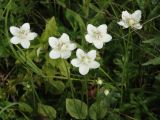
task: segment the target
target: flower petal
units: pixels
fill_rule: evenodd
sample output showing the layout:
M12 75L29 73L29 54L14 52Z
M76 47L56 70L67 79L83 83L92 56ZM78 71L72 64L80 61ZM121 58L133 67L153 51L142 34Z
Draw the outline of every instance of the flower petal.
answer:
M103 24L99 26L98 27L97 29L102 33L107 33L107 25L105 24Z
M13 26L11 26L10 29L11 34L15 36L17 36L19 31L21 30L17 27Z
M140 21L141 17L141 10L137 10L131 15L132 17L132 18L138 22Z
M69 49L72 50L74 50L76 48L76 44L74 43L70 43L69 45Z
M97 29L97 28L91 24L88 24L87 27L87 31L89 35L93 35L93 32L98 30Z
M10 41L12 44L19 44L20 43L20 39L17 37L15 36L11 38Z
M25 23L21 26L22 30L29 31L30 31L30 24L29 23Z
M61 53L61 58L67 59L68 58L71 56L71 52L70 51L66 51L66 52Z
M83 65L79 67L79 71L81 75L86 75L89 71L89 67L84 65Z
M34 38L36 38L38 34L34 32L30 32L27 37L28 40L34 40Z
M118 25L125 27L123 28L128 28L129 27L128 24L123 21L121 21L116 23L120 24Z
M85 38L87 42L92 43L94 38L92 37L88 34L86 36L85 34Z
M108 42L111 41L112 37L110 34L104 34L103 37L102 41L104 42Z
M55 59L60 58L60 53L58 51L52 50L51 50L49 54L50 58Z
M26 49L27 47L28 49L30 45L30 41L26 40L23 40L21 43L22 47Z
M71 60L71 64L76 67L79 67L80 65L80 63L78 59L76 58Z
M141 25L138 23L134 25L133 28L138 29L142 29L142 25Z
M49 37L49 45L53 48L55 48L56 47L58 43L58 39L54 37Z
M123 11L122 14L122 20L126 21L129 17L130 19L130 13L127 12L129 11Z
M99 67L100 65L98 62L94 61L93 61L89 63L89 67L93 69L95 69Z
M81 49L77 49L76 54L77 58L81 58L81 57L86 55L84 51Z
M103 42L99 41L95 41L93 42L94 46L98 49L101 49L103 46Z
M96 50L92 50L88 52L87 54L93 61L96 57Z
M70 40L68 34L64 33L63 33L59 39L60 40L63 42L69 42Z

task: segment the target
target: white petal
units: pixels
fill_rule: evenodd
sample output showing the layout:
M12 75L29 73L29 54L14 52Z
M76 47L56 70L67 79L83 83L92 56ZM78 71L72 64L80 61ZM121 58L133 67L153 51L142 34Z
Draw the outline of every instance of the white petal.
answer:
M55 48L56 47L58 43L58 39L54 37L49 37L49 45L53 48Z
M126 20L125 21L129 18L130 18L131 14L130 16L130 12L129 14L128 11L123 11L122 14L122 20Z
M19 44L20 43L20 39L19 38L15 36L16 37L12 37L10 40L11 43L14 44Z
M23 30L30 31L30 24L28 23L24 23L21 27Z
M125 27L123 28L128 28L129 27L128 24L123 21L121 21L116 23L120 24L118 25Z
M76 44L75 43L71 43L69 46L70 51L71 50L74 50L76 48Z
M81 49L77 49L76 54L77 58L81 58L81 57L86 55L84 51Z
M90 62L89 67L93 69L95 69L99 67L101 65L97 62L95 61L91 61L93 62Z
M140 21L141 17L141 10L137 10L131 15L133 19L135 19L138 23Z
M12 26L11 25L10 30L11 34L15 36L17 35L20 30L18 27Z
M91 24L88 24L87 26L87 30L88 34L93 35L93 32L98 30L97 29L97 28Z
M61 58L67 59L68 58L71 56L71 52L70 51L66 51L66 52L61 53Z
M98 49L101 49L103 46L103 42L99 41L95 41L93 42L94 46Z
M96 50L92 50L88 52L87 55L91 58L92 58L93 61L96 57Z
M23 48L29 48L30 44L30 41L26 40L22 40L24 41L21 41L21 44Z
M106 33L107 31L107 25L105 24L103 24L99 26L98 27L97 29L102 33Z
M34 40L35 37L37 37L37 33L33 32L32 32L28 34L27 39L30 40Z
M79 71L81 75L86 75L89 71L89 67L84 65L83 65L79 67Z
M142 29L142 25L141 25L138 23L134 25L133 28L138 29Z
M64 33L63 33L59 39L60 40L63 42L69 42L70 40L68 34Z
M85 34L85 38L87 42L92 43L94 38L92 37L88 34L86 36Z
M80 63L78 59L76 58L71 60L71 64L76 67L79 67L80 65Z
M58 51L52 50L51 50L49 54L50 58L55 59L60 58L60 53Z
M108 42L111 41L112 37L110 34L104 34L103 37L102 41L104 42Z

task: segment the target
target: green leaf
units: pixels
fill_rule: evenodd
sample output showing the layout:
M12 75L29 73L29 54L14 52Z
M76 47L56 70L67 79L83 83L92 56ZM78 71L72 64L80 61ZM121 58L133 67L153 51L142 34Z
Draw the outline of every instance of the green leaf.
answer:
M47 117L51 119L55 119L56 117L56 111L53 107L39 103L38 104L38 113L39 113L45 117Z
M58 35L57 29L56 22L54 17L51 18L51 19L47 21L45 28L45 29L42 34L40 40L41 44L42 43L48 42L48 38L54 35Z
M67 9L66 12L66 17L67 19L70 23L73 29L76 30L77 26L78 25L81 30L81 31L85 31L86 28L83 20L79 14L69 9Z
M62 81L58 81L50 80L49 83L51 87L51 89L49 89L51 93L52 91L53 93L54 94L59 94L63 92L65 88L65 86L63 82Z
M56 66L59 70L62 75L66 77L69 77L70 75L70 66L67 61L63 59L59 59L56 64L58 65Z
M83 102L77 99L66 99L66 107L67 111L70 115L71 116L77 119L86 119L88 112L88 106Z
M157 58L152 59L142 65L148 66L146 65L159 65L160 63L160 57L155 57Z
M107 107L104 101L99 101L101 102L97 102L93 103L89 109L89 115L91 119L95 120L99 119L103 119L105 116L107 112Z
M29 105L23 102L18 103L19 106L18 106L20 110L24 112L29 112L30 114L33 110Z
M146 44L156 45L160 45L160 35L155 35L155 37L144 41L142 42Z
M53 60L49 59L49 62L50 64L53 68L54 71L54 68L58 69L61 74L62 75L68 78L70 75L70 65L66 60L62 59L54 59L56 60L52 59Z

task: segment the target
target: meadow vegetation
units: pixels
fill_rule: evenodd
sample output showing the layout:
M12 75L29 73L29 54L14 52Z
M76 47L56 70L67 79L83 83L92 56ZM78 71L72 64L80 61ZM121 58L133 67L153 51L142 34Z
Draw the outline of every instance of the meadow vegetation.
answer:
M160 120L160 0L0 0L0 120L72 120L76 119L97 120ZM132 13L137 15L128 18Z

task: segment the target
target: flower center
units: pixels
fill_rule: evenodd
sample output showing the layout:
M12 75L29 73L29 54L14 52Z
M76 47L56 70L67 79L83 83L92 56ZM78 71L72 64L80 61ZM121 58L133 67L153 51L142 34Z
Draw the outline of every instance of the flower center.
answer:
M25 39L28 34L28 32L24 30L20 30L18 33L18 37L22 38L20 39Z
M62 51L66 51L68 48L68 44L62 42L59 42L58 46L57 44L57 50Z
M131 18L128 20L128 24L131 26L133 26L135 24L135 20Z
M81 63L86 65L90 63L91 62L91 58L87 56L82 56L80 61Z
M93 33L95 38L97 39L101 39L102 37L102 36L101 32L97 30L98 31L94 31Z

